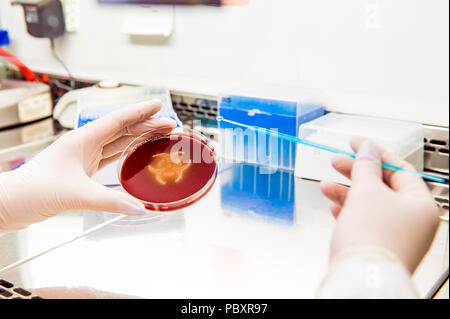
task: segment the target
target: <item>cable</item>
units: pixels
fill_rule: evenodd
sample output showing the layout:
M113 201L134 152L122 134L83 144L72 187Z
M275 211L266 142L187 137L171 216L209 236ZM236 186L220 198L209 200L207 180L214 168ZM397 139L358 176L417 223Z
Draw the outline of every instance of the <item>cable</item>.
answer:
M48 81L52 84L53 84L60 89L62 89L68 91L72 90L72 87L66 85L60 82L56 79L52 79Z
M4 267L0 270L0 274L3 274L7 272L40 256L50 252L58 248L68 244L79 239L88 235L104 227L120 220L128 216L126 215L120 215L107 221L103 223L93 227L72 238L63 241L54 246L43 250L31 256L24 258Z
M50 38L50 43L52 54L57 61L61 64L66 71L69 77L70 83L70 87L71 89L75 89L75 80L70 71L63 61L57 54L55 50L55 47L54 38Z
M0 57L2 56L7 59L10 63L14 64L23 74L26 80L29 81L33 82L37 82L37 80L33 71L32 71L25 65L14 55L8 51L0 47Z
M449 268L447 268L429 291L425 297L425 299L434 299L440 291L444 285L448 282L449 278Z

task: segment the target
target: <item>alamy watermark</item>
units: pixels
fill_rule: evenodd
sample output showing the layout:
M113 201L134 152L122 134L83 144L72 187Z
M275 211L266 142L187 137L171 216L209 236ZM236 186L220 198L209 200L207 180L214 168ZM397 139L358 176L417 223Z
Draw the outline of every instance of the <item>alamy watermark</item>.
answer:
M210 163L215 160L219 163L242 162L256 164L260 165L260 170L261 174L271 174L276 173L283 163L283 141L276 137L247 128L235 127L219 128L219 142L215 147L211 145L206 145L209 147L202 147L202 143L193 143L188 139L179 139L179 136L175 134L171 135L171 139L179 140L170 148L171 160L176 163L180 162L187 163ZM195 120L194 125L197 131L202 131L202 125L200 120ZM215 155L211 154L210 147L214 147ZM270 128L271 131L277 133L278 128Z

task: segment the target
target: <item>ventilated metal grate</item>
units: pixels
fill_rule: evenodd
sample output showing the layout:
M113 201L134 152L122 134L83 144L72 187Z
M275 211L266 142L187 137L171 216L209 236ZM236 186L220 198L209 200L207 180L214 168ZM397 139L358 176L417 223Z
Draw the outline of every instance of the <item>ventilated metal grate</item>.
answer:
M443 174L448 182L449 166L449 132L448 128L436 127L424 125L424 129L425 133L424 146L424 166L426 170L433 172L437 174Z
M425 135L424 144L424 169L427 173L435 175L446 179L446 183L438 183L430 182L428 185L433 195L437 205L440 207L442 219L448 221L449 217L449 129L446 128L424 125L424 131Z
M171 96L173 108L184 125L195 129L213 141L218 141L218 137L219 133L217 127L217 123L216 119L218 110L217 109L217 101L212 99L190 97L172 94Z
M195 120L204 120L215 121L217 116L217 101L215 100L201 98L189 97L178 95L172 94L171 98L174 109L177 113L181 121L185 122L189 122Z

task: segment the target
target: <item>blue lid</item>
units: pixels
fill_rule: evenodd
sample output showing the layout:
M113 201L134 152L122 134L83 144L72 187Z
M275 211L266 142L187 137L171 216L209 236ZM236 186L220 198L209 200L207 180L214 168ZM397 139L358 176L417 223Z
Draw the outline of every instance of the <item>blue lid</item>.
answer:
M80 110L77 121L77 128L81 127L86 124L104 116L109 113L115 111L124 107L124 105L110 105L112 106L91 107ZM177 123L177 127L182 127L183 125L175 112L169 105L164 104L160 111L153 115L153 117L160 118L171 118Z
M10 43L10 41L8 31L0 29L0 46L9 45Z
M301 99L284 98L278 99L227 94L221 97L218 104L218 115L226 119L247 125L261 127L297 137L299 126L323 115L324 107L318 104L301 102ZM223 134L222 147L225 147L222 151L225 158L233 157L234 161L280 167L289 170L294 170L295 166L296 147L294 143L273 137L260 136L254 132L250 133L233 124L222 121L218 126ZM221 130L233 130L226 133Z

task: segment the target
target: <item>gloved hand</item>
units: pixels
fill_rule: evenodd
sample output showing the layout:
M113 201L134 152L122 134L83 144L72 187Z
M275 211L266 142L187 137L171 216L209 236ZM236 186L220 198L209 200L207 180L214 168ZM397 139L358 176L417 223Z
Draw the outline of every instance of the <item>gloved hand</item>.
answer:
M421 178L413 174L382 169L381 160L388 163L408 169L414 169L410 164L369 141L361 138L354 138L350 143L357 155L356 159L341 155L335 157L332 163L335 169L348 178L352 180L351 188L331 182L322 182L321 187L322 193L332 201L331 210L337 221L331 244L331 261L343 251L357 247L366 246L379 247L396 254L410 272L414 271L429 248L434 237L439 221L439 211L426 185Z
M146 211L142 203L124 192L116 191L96 183L90 179L95 172L118 159L123 149L138 135L151 130L156 134L168 134L175 128L176 124L172 119L159 119L151 117L161 109L161 102L155 101L145 102L113 112L76 130L68 132L21 167L13 171L0 174L0 232L21 229L32 223L38 222L68 210L88 210L103 211L133 215L143 215Z

